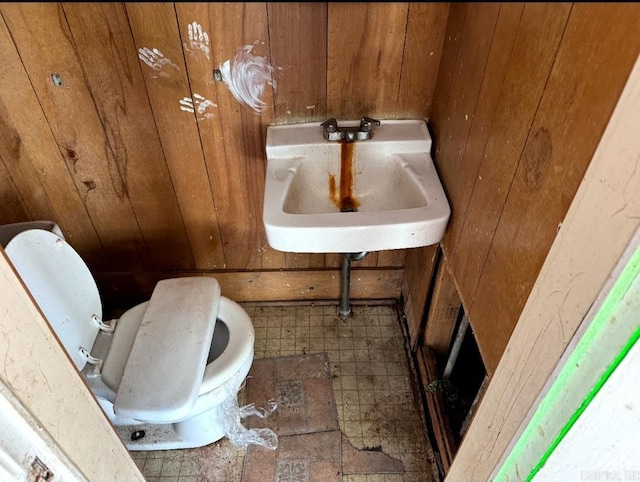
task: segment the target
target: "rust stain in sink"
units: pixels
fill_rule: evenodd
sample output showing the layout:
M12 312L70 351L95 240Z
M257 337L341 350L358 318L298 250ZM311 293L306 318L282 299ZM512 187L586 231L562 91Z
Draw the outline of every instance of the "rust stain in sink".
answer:
M360 205L353 192L354 185L353 162L353 155L355 147L355 142L341 141L341 164L340 183L339 190L336 182L335 175L329 174L329 194L331 200L341 212L355 212Z

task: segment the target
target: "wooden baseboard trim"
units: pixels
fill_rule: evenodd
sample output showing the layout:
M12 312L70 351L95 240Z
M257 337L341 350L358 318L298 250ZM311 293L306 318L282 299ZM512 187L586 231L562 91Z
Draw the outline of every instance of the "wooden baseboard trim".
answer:
M101 292L104 304L114 309L126 308L149 298L156 283L162 279L192 276L213 276L219 281L224 296L239 302L268 301L292 301L339 300L341 291L340 281L341 275L339 268L329 270L290 270L231 272L202 271L156 272L135 273L131 272L96 273L95 277ZM351 269L349 298L355 300L399 299L405 271L401 268L376 269L367 268Z

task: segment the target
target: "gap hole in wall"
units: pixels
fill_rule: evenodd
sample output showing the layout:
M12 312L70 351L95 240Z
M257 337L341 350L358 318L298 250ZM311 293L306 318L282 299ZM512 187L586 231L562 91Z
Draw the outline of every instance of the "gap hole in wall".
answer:
M459 445L485 387L486 370L470 323L463 337L462 342L449 377L445 386L443 396L445 407L453 435ZM461 306L454 334L458 333L465 314ZM438 360L438 365L442 371L446 368L447 359ZM449 348L449 355L454 344L455 335Z

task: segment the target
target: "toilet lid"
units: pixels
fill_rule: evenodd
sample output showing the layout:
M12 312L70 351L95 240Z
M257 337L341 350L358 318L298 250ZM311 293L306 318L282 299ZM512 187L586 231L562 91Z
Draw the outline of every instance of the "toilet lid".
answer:
M155 287L144 314L128 357L113 406L116 415L150 423L171 423L182 419L189 414L197 400L207 364L207 358L212 342L221 296L221 289L217 279L209 277L187 277L161 280Z
M102 308L97 285L87 266L75 250L65 241L53 233L40 229L26 230L12 238L5 248L7 255L58 337L79 370L83 369L87 360L80 352L81 347L90 352L99 330L98 324L92 317L102 318Z

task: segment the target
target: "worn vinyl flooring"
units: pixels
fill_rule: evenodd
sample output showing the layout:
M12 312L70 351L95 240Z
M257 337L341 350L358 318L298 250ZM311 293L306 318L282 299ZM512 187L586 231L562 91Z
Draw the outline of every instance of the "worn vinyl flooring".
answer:
M396 307L391 305L353 306L353 318L344 323L338 318L338 305L274 305L242 304L254 323L256 335L255 360L304 354L327 353L339 428L342 433L342 447L348 443L355 449L367 451L373 448L403 463L404 473L342 474L342 482L427 482L439 480L433 454L426 435L420 407L412 388L415 372L408 358L405 337ZM205 447L187 450L132 452L132 456L148 482L241 482L247 449L235 447L224 439ZM294 473L288 478L279 473L275 481L298 482ZM246 394L244 388L239 395L241 405L245 402Z

